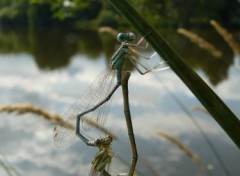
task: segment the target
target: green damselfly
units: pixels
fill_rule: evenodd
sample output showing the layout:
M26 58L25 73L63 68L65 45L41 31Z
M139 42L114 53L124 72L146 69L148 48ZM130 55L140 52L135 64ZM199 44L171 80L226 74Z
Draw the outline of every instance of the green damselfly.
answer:
M145 56L133 48L140 48L144 49L148 46L140 46L144 38L142 38L136 43L132 43L135 39L134 33L130 32L128 33L120 33L117 35L117 39L121 44L119 48L113 55L111 58L111 61L108 67L101 73L97 77L90 87L82 94L78 98L76 101L62 117L66 119L64 123L69 124L75 128L70 128L63 125L65 124L59 124L54 128L53 132L54 142L57 147L62 147L70 143L74 140L76 135L82 139L86 144L90 146L94 146L94 141L89 141L86 137L82 135L83 128L80 128L80 120L86 118L94 118L99 125L103 125L105 122L110 109L111 98L114 93L121 84L121 77L124 64L127 58L128 58L135 67L138 72L143 75L156 69L162 70L168 67L159 68L165 63L163 62L158 62L153 68L149 68L140 62L136 56L140 57L146 60L151 59L155 53L152 56L148 57Z
M110 136L106 136L106 137L99 139L95 140L93 144L93 146L98 147L98 149L99 149L97 153L92 161L92 165L91 170L89 174L90 176L94 176L111 175L108 173L109 169L112 159L113 155L112 150L110 145L113 140L114 139Z

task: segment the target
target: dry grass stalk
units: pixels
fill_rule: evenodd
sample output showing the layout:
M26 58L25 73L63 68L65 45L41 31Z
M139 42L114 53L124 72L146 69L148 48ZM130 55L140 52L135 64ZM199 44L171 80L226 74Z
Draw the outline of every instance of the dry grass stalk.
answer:
M235 42L232 35L224 28L216 21L214 20L210 20L210 23L215 29L219 34L220 35L222 36L225 41L230 47L236 55L240 55L240 49L239 45Z
M195 105L196 106L192 106L191 108L192 110L196 110L206 113L208 113L208 111L203 107Z
M62 118L59 115L55 114L51 114L48 112L39 107L31 105L32 104L15 104L11 105L8 105L0 106L0 112L4 112L11 113L15 112L16 113L19 115L27 113L33 113L39 116L40 116L45 119L53 122L54 123L64 124L64 127L71 128L75 128L71 126L73 125L67 124L66 124ZM62 122L64 123L59 123Z
M142 158L140 158L140 162L147 168L147 170L151 171L152 174L150 175L160 176L160 173L156 170L154 168L151 164L152 163L150 163L146 160Z
M222 52L215 47L215 46L204 39L196 34L187 30L183 28L180 28L176 31L180 34L187 38L192 42L196 44L201 48L207 51L213 56L217 58L220 58L222 56Z
M100 27L98 31L101 33L109 33L113 36L116 36L118 33L118 31L110 27Z
M57 114L52 114L46 111L39 107L31 105L32 104L13 104L15 105L10 105L0 106L0 112L14 113L12 112L14 112L20 115L22 114L29 113L33 113L55 124L60 124L64 127L67 128L74 129L74 126L71 125L64 121L62 117ZM117 139L116 135L115 135L105 128L100 126L94 121L86 118L87 119L84 119L86 123L93 127L97 128L97 129L105 134L109 135L113 137L113 139Z
M0 166L4 169L7 174L7 175L12 176L20 176L20 174L14 166L15 165L13 165L9 162L4 154L0 151Z
M205 171L206 169L204 165L197 156L192 153L188 148L181 143L181 141L180 141L173 136L163 132L158 132L157 134L162 137L163 137L168 140L170 141L178 147L182 152L186 154L186 156L187 156L197 164L202 171Z
M105 134L111 136L115 141L117 138L118 137L107 129L102 126L101 126L97 123L89 118L84 118L84 121L89 125L97 129Z

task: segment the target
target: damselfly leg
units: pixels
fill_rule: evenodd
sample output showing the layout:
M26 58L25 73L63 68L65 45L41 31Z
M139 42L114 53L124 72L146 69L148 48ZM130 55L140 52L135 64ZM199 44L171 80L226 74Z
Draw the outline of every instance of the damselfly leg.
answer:
M156 63L152 66L149 66L148 62L150 62L153 58L158 56L156 52L155 52L149 56L147 56L138 51L137 49L141 49L146 50L148 47L149 46L147 42L146 41L145 45L141 44L144 42L144 37L143 37L135 44L126 42L125 44L128 46L128 51L127 56L132 64L133 64L138 72L143 75L150 72L161 71L169 68L166 62L165 61L161 61ZM140 61L139 58L143 58L141 59L148 61L146 62ZM119 39L119 35L124 35L124 33L120 33L118 36Z

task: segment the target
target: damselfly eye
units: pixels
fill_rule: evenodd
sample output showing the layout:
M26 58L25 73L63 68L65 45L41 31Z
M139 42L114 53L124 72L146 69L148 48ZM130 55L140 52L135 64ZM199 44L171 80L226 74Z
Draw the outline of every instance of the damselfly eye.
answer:
M117 36L117 40L120 42L125 42L127 38L126 35L126 33L119 33Z
M119 33L117 37L117 39L119 42L134 41L135 40L135 36L134 33L130 32L131 33Z
M130 41L134 41L135 40L135 36L134 33L130 32L131 33L127 33L127 40Z

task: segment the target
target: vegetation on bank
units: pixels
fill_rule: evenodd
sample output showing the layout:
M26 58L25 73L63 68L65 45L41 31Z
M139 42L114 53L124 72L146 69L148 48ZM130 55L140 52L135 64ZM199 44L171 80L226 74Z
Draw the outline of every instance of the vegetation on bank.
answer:
M116 27L128 25L120 17L104 0L100 1L100 0L91 1L87 0L58 0L54 1L48 0L0 0L0 27L12 27L16 26L27 27L67 26L71 28L97 28L100 26L109 26ZM133 1L135 0L130 0L131 2L148 21L156 27L163 26L191 26L189 25L199 26L208 25L209 19L215 19L225 26L240 26L240 2L237 0L219 0L216 4L216 0L184 0L186 1L174 0L163 1L153 0L149 1L145 0Z

